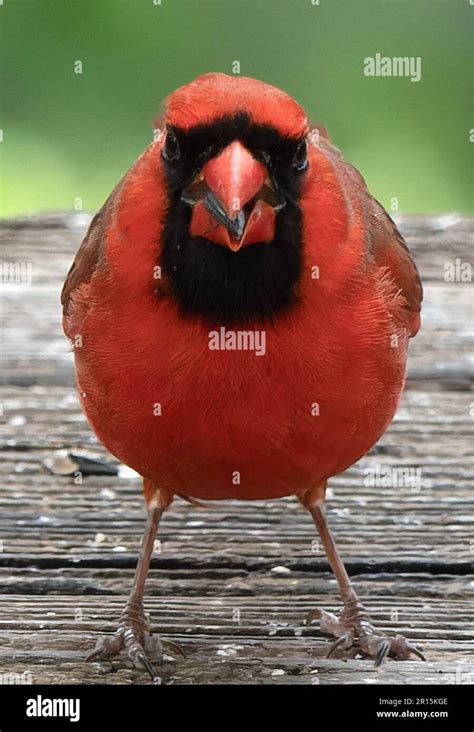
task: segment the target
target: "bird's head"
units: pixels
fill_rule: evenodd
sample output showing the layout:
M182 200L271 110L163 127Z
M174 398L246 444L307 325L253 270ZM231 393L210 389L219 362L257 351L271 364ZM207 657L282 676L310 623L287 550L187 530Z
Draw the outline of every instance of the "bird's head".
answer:
M277 213L285 208L288 200L296 200L300 178L307 167L307 121L304 112L294 100L282 91L254 79L231 77L221 74L207 74L173 93L168 101L164 142L162 152L171 190L179 193L181 201L192 209L189 230L190 234L224 246L234 252L252 244L271 242L275 238Z
M308 123L304 110L288 95L275 87L253 79L211 72L174 91L167 101L161 145L161 160L167 185L169 202L166 213L162 259L174 293L185 311L232 322L269 318L294 300L301 267L301 212L299 201L302 182L308 168Z

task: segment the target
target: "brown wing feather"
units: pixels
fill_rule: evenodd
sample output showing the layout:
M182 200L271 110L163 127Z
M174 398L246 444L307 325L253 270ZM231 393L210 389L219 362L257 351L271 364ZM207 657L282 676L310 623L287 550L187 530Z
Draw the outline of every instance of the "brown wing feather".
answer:
M330 158L347 191L356 203L367 232L367 244L368 256L376 266L386 270L388 277L403 297L403 321L409 332L411 337L415 336L420 326L420 315L423 292L418 270L403 238L394 222L382 206L372 196L366 187L365 180L356 168L344 160L339 150L332 144L323 140L322 146Z
M105 236L118 201L123 184L121 179L102 207L93 218L86 234L76 254L75 258L66 278L61 294L61 301L63 308L63 324L66 335L71 339L73 336L72 330L76 331L80 324L81 317L77 317L78 313L74 313L74 293L89 283L96 269L102 265L104 260Z
M372 225L372 253L376 264L381 267L386 267L390 277L403 296L404 306L407 316L407 326L412 337L418 332L420 325L420 315L423 292L421 281L417 268L405 242L396 225L384 209L376 200L372 199L371 221Z

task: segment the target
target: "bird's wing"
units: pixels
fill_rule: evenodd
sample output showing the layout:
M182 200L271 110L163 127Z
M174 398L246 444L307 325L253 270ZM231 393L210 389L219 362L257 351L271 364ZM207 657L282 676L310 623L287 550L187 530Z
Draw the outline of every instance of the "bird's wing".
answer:
M88 286L95 271L104 265L105 236L113 217L123 184L123 178L115 188L91 222L66 278L61 294L61 301L63 308L63 326L66 334L70 339L79 332L83 321L88 312L87 295Z
M423 295L422 286L418 270L403 238L394 222L384 209L376 200L372 198L369 213L371 224L370 230L372 234L372 254L375 265L386 270L388 276L403 298L403 319L411 337L415 336L420 326L420 314Z
M420 315L423 292L419 273L405 242L395 223L378 201L374 199L368 190L364 179L357 169L345 160L338 149L328 141L322 141L322 148L331 160L343 184L358 212L368 236L367 244L370 260L392 286L401 297L401 318L411 337L415 336L420 326Z

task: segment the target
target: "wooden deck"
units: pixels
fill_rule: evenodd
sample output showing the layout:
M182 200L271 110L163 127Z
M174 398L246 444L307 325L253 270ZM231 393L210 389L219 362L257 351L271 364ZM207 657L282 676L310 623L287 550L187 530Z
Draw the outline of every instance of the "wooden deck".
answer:
M183 647L187 659L167 657L159 672L164 683L396 683L465 684L473 682L474 552L472 480L473 370L472 283L449 280L449 263L459 272L472 255L472 220L453 215L437 217L402 217L401 226L420 268L425 288L423 329L411 346L409 379L399 412L389 431L367 457L329 484L328 519L361 596L379 627L405 634L424 649L428 661L388 662L379 671L367 660L324 658L328 642L316 625L304 626L305 615L317 606L336 611L339 605L336 586L321 550L309 515L293 500L259 503L224 502L211 509L197 509L177 499L163 520L158 548L149 577L146 605L154 628ZM82 484L49 472L44 461L53 460L61 449L114 460L96 441L80 410L74 388L72 358L60 326L59 289L89 219L84 214L4 222L0 229L0 261L31 264L32 283L0 283L3 351L0 393L4 423L1 440L0 537L0 674L22 674L33 683L147 683L147 676L122 661L85 663L83 658L101 632L113 631L130 586L145 518L138 480L131 475L85 477ZM370 488L366 471L377 466L419 469L420 483L398 487Z

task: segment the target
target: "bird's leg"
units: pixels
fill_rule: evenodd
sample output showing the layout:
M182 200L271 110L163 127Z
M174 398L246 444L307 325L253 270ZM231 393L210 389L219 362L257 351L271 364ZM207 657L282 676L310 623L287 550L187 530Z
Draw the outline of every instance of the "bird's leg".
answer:
M332 644L327 655L330 656L337 647L346 650L352 648L360 652L365 656L374 658L376 667L380 665L387 656L399 660L406 660L413 654L424 660L424 656L401 635L387 636L379 632L373 627L368 613L360 602L351 582L327 524L323 508L323 500L307 503L303 497L302 502L310 511L324 547L331 568L336 578L344 607L338 617L323 610L317 610L310 613L307 623L319 617L321 629L335 636L337 640Z
M144 611L143 600L145 584L153 551L155 539L160 519L167 505L160 505L156 498L148 501L148 516L132 587L128 600L120 617L117 629L113 635L99 639L94 649L87 655L86 660L109 659L115 656L124 649L136 667L147 669L153 681L157 677L147 654L155 655L158 662L162 662L163 654L163 643L158 635L151 635L149 631L149 623ZM178 647L167 640L166 644L181 653Z

